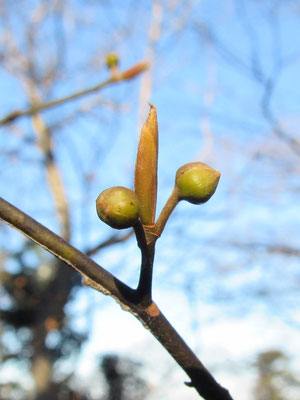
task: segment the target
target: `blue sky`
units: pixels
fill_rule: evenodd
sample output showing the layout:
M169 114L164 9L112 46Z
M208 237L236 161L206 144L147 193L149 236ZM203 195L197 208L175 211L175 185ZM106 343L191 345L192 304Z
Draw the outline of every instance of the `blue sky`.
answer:
M164 310L176 324L176 297L184 304L184 314L197 309L188 322L192 325L211 309L217 322L204 318L199 355L203 354L209 336L223 327L227 333L223 351L229 358L237 356L229 351L234 347L227 339L237 331L244 335L249 323L249 344L238 344L245 349L240 362L247 360L264 346L252 341L254 335L262 335L260 327L270 325L279 335L265 341L265 346L281 344L286 334L292 344L300 322L294 306L299 302L295 278L299 264L298 258L268 251L269 245L289 246L298 250L300 225L299 202L299 154L284 141L277 138L262 111L264 88L253 75L253 66L261 69L265 78L270 77L279 58L285 61L277 77L270 104L275 115L288 134L298 135L299 115L299 17L298 2L266 1L226 1L222 3L207 0L195 1L180 30L174 29L184 16L184 3L162 1L163 20L153 62L151 95L149 100L157 106L160 135L158 212L171 192L177 168L187 162L199 159L221 171L222 175L216 195L202 207L182 203L178 206L158 244L154 291ZM73 235L72 242L82 248L91 247L113 233L96 218L95 199L102 190L115 185L132 186L139 118L139 99L144 80L138 79L106 88L98 96L92 96L43 113L45 120L51 125L68 116L73 118L54 133L56 155L65 182L71 207ZM103 9L101 5L77 3L58 24L65 30L66 50L64 54L65 69L46 98L52 99L95 84L108 76L103 62L108 51L118 51L122 70L144 58L147 53L149 27L151 23L151 1L124 1L121 7L109 4ZM18 122L14 131L2 127L0 187L2 195L53 230L58 231L51 199L40 163L42 156L37 148L30 121L24 118ZM137 280L139 257L134 238L127 243L106 250L95 257L99 263L130 283ZM18 78L0 68L0 82L3 95L0 100L2 115L16 108L26 108L28 101ZM42 31L37 59L40 66L46 65L46 59L56 52L50 22ZM99 318L109 319L110 313L118 315L112 321L122 318L122 327L131 316L118 314L112 301L100 297L96 301L97 307L106 306ZM20 236L5 230L1 234L4 248L19 246ZM12 24L13 30L22 45L22 18L13 17ZM211 42L199 34L199 24L206 25L216 40ZM87 114L81 114L81 108L96 100L100 103ZM189 338L199 335L181 324L178 329ZM110 347L127 351L117 338L113 338ZM85 290L79 303L96 296ZM218 363L210 352L206 361L214 366ZM93 173L93 179L88 185L86 177ZM259 297L261 289L267 289L267 294ZM6 235L10 236L10 243L5 242ZM97 335L97 326L91 338ZM105 345L98 350L105 351Z

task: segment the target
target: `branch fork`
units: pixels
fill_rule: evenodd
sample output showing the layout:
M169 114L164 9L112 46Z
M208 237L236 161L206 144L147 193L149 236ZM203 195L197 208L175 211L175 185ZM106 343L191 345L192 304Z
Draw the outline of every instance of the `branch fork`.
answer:
M140 204L140 215L133 227L142 256L139 281L136 290L128 286L59 236L54 233L0 197L0 218L73 268L83 276L83 284L115 299L123 309L131 313L144 325L169 353L177 363L187 374L191 381L186 384L190 387L194 387L200 396L206 400L232 400L228 390L219 385L210 373L192 351L165 317L152 298L152 275L156 241L162 233L168 219L177 204L181 199L182 192L176 186L156 222L155 218L157 191L157 173L158 135L156 111L155 106L151 105L150 112L141 134L138 150L135 172L135 192ZM214 176L215 181L212 192L214 192L219 176Z

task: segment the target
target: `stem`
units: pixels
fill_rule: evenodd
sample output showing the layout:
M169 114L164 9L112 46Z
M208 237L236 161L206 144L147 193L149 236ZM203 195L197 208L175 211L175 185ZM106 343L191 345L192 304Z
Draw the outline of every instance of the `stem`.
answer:
M151 226L143 225L140 220L134 225L134 228L138 244L141 250L142 259L139 282L137 289L138 299L146 306L152 303L152 291L153 269L155 250L155 245L156 241L160 236L172 212L178 203L179 199L176 186L166 203L155 225Z
M145 230L140 220L134 225L134 229L136 236L138 245L141 251L141 255L142 259L140 273L139 282L136 290L137 292L137 298L139 303L147 307L152 303L152 286L154 254L155 254L154 244L148 244Z
M97 91L110 84L119 82L129 80L140 74L148 68L148 62L139 62L132 67L127 70L119 72L118 74L112 74L110 78L106 80L95 86L79 91L67 96L44 103L38 104L25 110L15 110L11 112L1 119L0 120L0 126L10 123L19 118L25 116L30 116L42 111L65 103L78 98Z
M153 245L146 256L143 252L142 255L142 261L141 265L140 276L138 286L136 290L138 295L139 303L144 306L149 306L152 302L152 289L153 273L154 251Z
M1 119L0 120L0 126L12 122L16 119L25 116L30 116L35 114L41 111L54 107L83 96L97 91L109 84L117 82L118 80L111 78L106 80L99 84L90 88L80 91L64 97L47 102L42 104L38 104L25 110L16 110L10 113Z
M157 221L155 225L154 231L157 236L159 237L162 233L169 218L174 209L178 203L179 202L178 191L176 187L174 189L161 212Z

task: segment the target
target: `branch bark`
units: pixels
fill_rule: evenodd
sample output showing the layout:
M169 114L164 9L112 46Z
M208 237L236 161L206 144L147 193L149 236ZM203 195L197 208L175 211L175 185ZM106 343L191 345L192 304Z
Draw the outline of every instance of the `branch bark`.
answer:
M177 332L164 316L154 302L146 306L140 301L138 291L129 287L103 268L60 237L0 197L0 218L11 226L16 229L79 272L84 278L83 284L90 286L106 295L112 296L120 305L124 310L128 311L141 321L143 324L170 354L177 363L187 374L192 381L186 385L194 388L205 400L232 400L228 390L219 385L210 373L187 345Z

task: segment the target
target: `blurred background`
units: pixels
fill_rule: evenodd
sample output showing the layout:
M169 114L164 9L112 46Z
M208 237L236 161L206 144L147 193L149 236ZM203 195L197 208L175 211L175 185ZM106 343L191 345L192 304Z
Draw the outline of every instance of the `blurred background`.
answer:
M82 0L1 0L0 5L0 161L0 195L70 242L132 287L137 283L140 259L135 240L129 229L118 233L101 222L95 213L95 200L102 190L115 185L132 187L138 135L149 109L149 100L157 107L160 136L158 213L172 191L176 170L185 163L198 160L206 163L223 173L217 191L207 204L197 206L183 202L177 207L157 245L154 279L154 298L170 321L214 375L238 400L292 400L300 397L299 325L300 253L300 139L299 135L300 113L300 1L296 0L139 0L106 1ZM0 294L1 334L0 399L83 400L198 399L198 394L183 384L187 378L168 355L130 314L124 313L113 300L82 286L79 275L2 222L0 228ZM110 52L117 53L122 71L142 60L149 62L149 68L135 77L106 87L30 116L4 119L11 113L84 91L104 81L111 75L105 61Z

